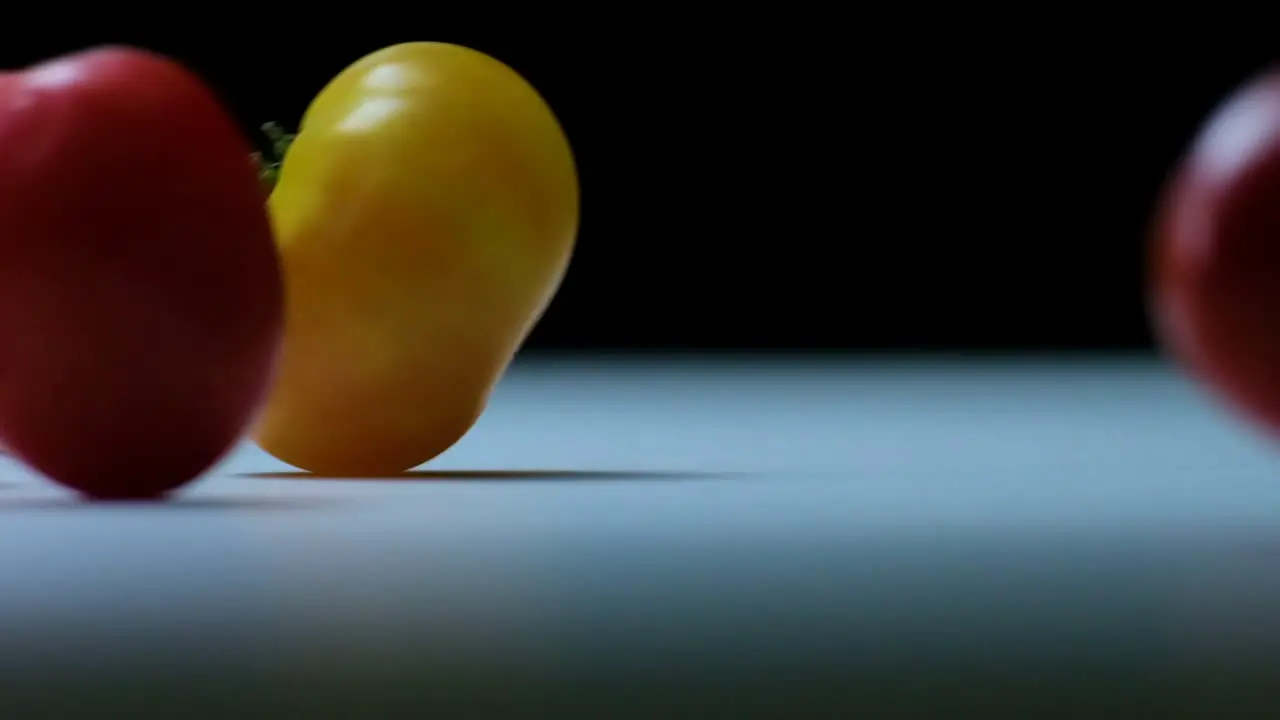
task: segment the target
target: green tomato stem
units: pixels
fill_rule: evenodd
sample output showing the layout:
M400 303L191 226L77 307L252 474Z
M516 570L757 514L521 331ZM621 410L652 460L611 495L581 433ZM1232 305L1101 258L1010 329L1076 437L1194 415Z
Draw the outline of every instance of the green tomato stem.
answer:
M261 130L271 142L271 151L269 157L264 157L263 153L257 152L251 154L251 159L258 171L260 180L268 194L275 187L283 161L296 133L286 133L279 124L272 122L261 125Z

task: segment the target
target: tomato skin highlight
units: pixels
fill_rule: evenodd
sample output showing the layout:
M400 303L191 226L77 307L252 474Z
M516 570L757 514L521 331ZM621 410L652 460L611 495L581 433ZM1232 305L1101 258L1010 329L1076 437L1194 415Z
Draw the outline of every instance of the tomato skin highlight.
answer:
M164 56L126 47L103 47L69 55L2 76L0 80L0 384L0 435L7 450L46 476L93 499L160 498L202 474L236 443L268 391L283 328L282 274L256 174L247 159L250 145L212 91L197 77Z
M1240 88L1213 113L1172 178L1158 215L1152 255L1152 308L1157 335L1168 353L1227 405L1280 440L1280 71L1272 70Z
M560 286L577 238L580 190L570 144L551 109L528 81L493 57L453 44L420 42L385 47L344 68L313 100L283 161L269 204L286 270L288 319L278 379L253 435L263 449L280 460L313 473L351 477L392 475L429 461L455 444L479 418L494 386Z

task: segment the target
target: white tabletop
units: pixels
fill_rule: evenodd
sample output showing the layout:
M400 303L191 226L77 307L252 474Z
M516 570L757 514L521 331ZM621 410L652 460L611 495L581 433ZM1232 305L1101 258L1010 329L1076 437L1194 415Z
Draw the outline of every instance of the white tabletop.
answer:
M1268 704L1280 698L1273 674L1280 651L1280 453L1208 403L1199 391L1154 361L577 362L548 359L517 365L472 433L420 476L373 481L307 479L247 445L173 502L155 505L88 506L4 460L0 474L0 715L42 709L102 718L117 711L158 718L193 708L221 716L311 717L343 709L373 717L480 711L523 717L645 717L672 711L845 713L857 708L977 707L998 697L1044 716L1063 692L1097 708L1146 696L1185 710L1193 702Z

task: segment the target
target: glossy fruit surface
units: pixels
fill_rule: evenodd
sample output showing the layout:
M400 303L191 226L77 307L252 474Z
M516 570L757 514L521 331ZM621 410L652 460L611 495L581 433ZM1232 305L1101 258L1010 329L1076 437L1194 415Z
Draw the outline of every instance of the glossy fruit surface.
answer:
M1280 432L1280 72L1266 73L1241 88L1213 113L1176 171L1160 209L1154 238L1152 304L1158 335L1171 355L1231 406L1274 432Z
M572 254L578 225L579 197L576 169L568 141L550 108L526 80L496 59L464 47L438 43L411 43L384 48L348 66L315 97L283 162L269 203L285 265L288 291L286 336L278 380L254 436L265 450L287 463L315 473L356 476L398 473L432 459L462 438L483 411L491 390L557 290Z
M7 449L41 473L88 496L99 498L149 498L163 495L202 474L238 440L266 393L282 333L283 293L280 265L246 140L211 90L198 78L167 58L131 48L108 47L86 51L0 76L0 434Z

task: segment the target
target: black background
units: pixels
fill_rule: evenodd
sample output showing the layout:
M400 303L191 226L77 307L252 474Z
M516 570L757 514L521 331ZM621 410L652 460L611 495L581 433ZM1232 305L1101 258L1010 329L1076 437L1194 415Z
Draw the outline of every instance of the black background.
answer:
M511 65L538 87L558 114L575 148L583 186L583 222L576 258L560 294L530 342L537 347L604 349L804 349L992 351L1151 348L1143 284L1150 212L1164 180L1200 123L1233 88L1274 58L1241 42L1210 50L1153 32L1142 37L1074 28L1016 39L996 33L943 43L919 34L866 27L837 38L816 28L792 32L759 23L752 32L650 21L620 11L614 19L550 33L521 30L519 23L417 28L402 19L322 31L274 31L268 24L235 34L203 28L195 19L166 30L61 32L51 41L12 29L0 38L0 63L11 68L97 43L133 43L172 55L204 75L250 132L269 119L291 126L328 79L360 56L394 42L423 39L457 42L488 52Z

